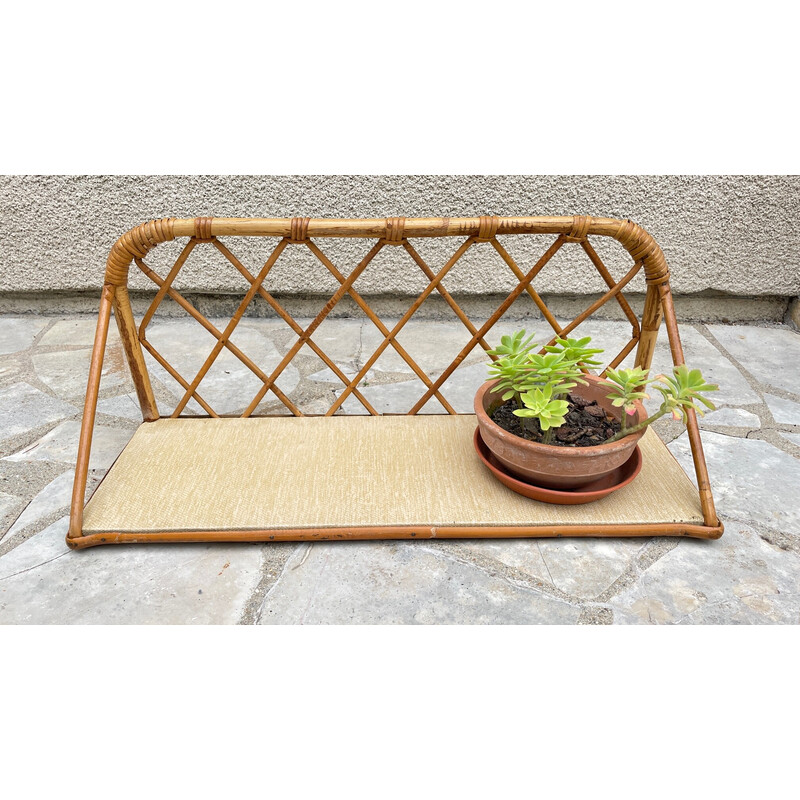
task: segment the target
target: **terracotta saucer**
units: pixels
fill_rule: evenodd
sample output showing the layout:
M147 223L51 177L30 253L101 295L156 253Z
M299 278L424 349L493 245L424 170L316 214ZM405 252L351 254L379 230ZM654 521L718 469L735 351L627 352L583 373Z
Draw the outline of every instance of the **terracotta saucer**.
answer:
M578 489L566 490L558 490L541 487L523 481L511 475L493 456L481 438L479 428L475 428L474 445L481 460L504 485L521 495L542 502L565 505L582 504L598 500L631 483L642 468L642 457L638 445L629 460L610 474Z

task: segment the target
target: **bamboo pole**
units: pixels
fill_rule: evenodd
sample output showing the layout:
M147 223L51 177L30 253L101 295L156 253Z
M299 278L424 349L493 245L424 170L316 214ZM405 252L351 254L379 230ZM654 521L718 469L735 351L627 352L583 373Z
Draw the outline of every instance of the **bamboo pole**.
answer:
M118 286L114 292L113 301L114 315L138 398L144 421L153 421L159 419L159 413L141 348L131 307L127 286Z
M301 528L262 530L198 531L169 531L148 533L122 532L94 533L69 542L70 548L81 549L103 544L167 543L218 542L255 542L365 540L492 538L549 538L572 537L594 538L611 536L628 538L635 537L666 536L711 539L719 538L723 532L721 526L706 526L676 523L662 523L651 525L553 525L514 527L494 526L459 527L453 526L397 526L330 528Z
M370 219L333 219L311 218L308 223L307 237L384 237L388 234L386 217ZM271 218L215 218L211 222L211 236L271 236L288 237L292 235L292 218L279 219ZM405 218L404 238L479 235L481 223L481 217L464 217L460 218ZM499 217L497 235L522 233L557 234L568 234L573 227L575 218L571 216L557 217ZM588 234L613 235L619 229L620 220L594 217L590 219ZM193 236L195 232L195 219L174 220L174 236Z
M640 339L635 360L635 366L647 371L651 365L657 339L658 332L663 316L663 308L658 286L648 284L642 318Z
M404 237L476 236L482 238L488 220L491 224L492 236L511 234L561 234L571 237L579 229L581 240L590 235L609 236L619 241L636 261L642 260L649 284L669 281L665 258L658 245L650 234L634 222L594 217L567 216L563 217L480 217L458 218L413 218L404 220ZM177 236L195 236L200 228L204 238L227 235L240 236L266 236L293 237L297 223L293 219L237 218L167 219L144 223L123 235L112 248L106 268L106 282L116 285L125 284L129 265L136 256L143 258L147 252L161 242L173 239ZM329 237L392 238L394 224L391 218L338 220L303 218L303 237Z
M718 526L719 522L716 512L705 460L695 409L690 408L686 410L687 419L686 426L697 480L705 523L710 526ZM658 286L664 311L664 317L669 339L673 362L677 366L685 364L670 287L668 283Z
M67 541L81 536L85 492L87 482L92 438L105 349L112 305L115 288L106 284L103 288L89 372L77 455L70 514L70 523L67 536Z

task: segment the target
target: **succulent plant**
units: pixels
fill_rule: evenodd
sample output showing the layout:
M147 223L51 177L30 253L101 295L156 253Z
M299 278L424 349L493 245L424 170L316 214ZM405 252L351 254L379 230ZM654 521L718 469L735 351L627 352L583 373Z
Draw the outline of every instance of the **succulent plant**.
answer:
M652 379L647 378L649 373L638 368L618 370L607 369L607 378L603 383L613 390L607 397L612 398L612 404L625 410L620 431L607 441L614 441L640 430L668 413L672 413L673 419L687 421L687 409L692 408L702 416L705 411L696 403L700 403L712 410L717 407L700 393L719 390L717 385L706 383L699 369L691 370L684 365L673 368L673 376L659 375ZM650 397L644 392L640 390L649 383L662 394L663 402L658 411L639 424L629 427L627 423L627 418L635 412L635 401Z
M591 358L604 350L590 347L591 337L577 339L556 337L556 344L544 346L544 353L535 353L534 335L527 337L524 329L501 338L501 346L487 352L500 357L489 365L489 377L498 381L491 391L502 392L503 401L514 399L518 407L513 413L524 420L537 419L544 436L543 443L552 441L553 430L564 424L568 410L567 393L578 384L587 385L582 374L601 363ZM650 380L649 372L637 367L630 369L607 369L602 383L611 390L607 397L612 400L612 406L623 408L621 430L607 441L614 441L636 432L668 413L678 420L688 421L687 411L690 407L702 415L704 411L698 403L713 411L715 407L702 393L719 389L716 385L706 383L700 371L682 365L674 368L672 376L659 375ZM634 426L628 426L629 418L635 413L637 401L649 398L645 390L649 383L664 397L660 410Z
M540 388L534 388L522 394L523 408L514 410L513 414L522 418L536 418L543 432L547 431L551 428L557 428L564 424L565 418L569 408L567 400L553 399L553 384L547 384Z

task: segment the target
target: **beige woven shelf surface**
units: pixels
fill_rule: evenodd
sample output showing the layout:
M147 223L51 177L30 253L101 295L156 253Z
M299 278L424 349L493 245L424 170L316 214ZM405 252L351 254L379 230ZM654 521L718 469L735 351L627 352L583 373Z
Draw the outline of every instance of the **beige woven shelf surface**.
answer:
M408 525L452 527L529 527L558 524L595 526L621 524L704 523L697 490L652 429L641 440L644 466L631 485L599 501L581 506L548 505L522 497L500 484L480 462L471 442L476 423L474 415L430 415L426 416L353 416L281 418L164 419L142 424L87 505L84 518L84 535L109 532L217 531L276 530L300 528L349 528Z

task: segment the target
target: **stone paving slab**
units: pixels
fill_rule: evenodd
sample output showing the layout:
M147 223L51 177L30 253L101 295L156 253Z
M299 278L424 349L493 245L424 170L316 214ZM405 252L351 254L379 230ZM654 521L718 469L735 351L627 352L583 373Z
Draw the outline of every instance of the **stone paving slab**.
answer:
M45 518L54 512L67 509L70 505L74 478L74 471L69 471L60 475L44 487L30 502L4 536L0 536L0 541L6 541L19 532Z
M193 381L218 342L212 335L193 320L166 320L150 324L147 333L148 340L188 382ZM218 413L235 413L244 409L262 385L261 380L232 352L224 348L198 386L199 395ZM263 330L259 320L240 323L229 340L243 352L268 375L278 366L282 356ZM176 401L181 399L186 390L146 351L145 356L150 373L173 395ZM290 364L276 381L279 388L290 395L299 383L299 374L296 367ZM186 405L189 413L205 415L205 411L193 399ZM215 319L223 329L224 322Z
M50 327L38 343L42 347L62 347L66 345L87 347L91 348L94 343L97 325L97 320L89 317L58 321ZM118 330L113 319L108 329L107 340L110 346L114 349L121 346Z
M467 549L484 557L492 558L533 578L551 583L557 590L584 600L591 600L601 595L625 572L645 544L639 539L588 539L584 541L539 539L521 540L474 540L465 545Z
M141 410L139 406L138 399L135 393L130 393L123 395L100 400L97 407L98 413L118 417L139 423L143 419Z
M730 354L763 385L779 388L800 396L800 370L796 367L800 360L800 337L797 332L785 327L763 327L750 325L734 326L709 325L708 329Z
M82 400L86 392L91 356L91 349L84 349L38 353L33 356L33 364L38 378L43 382L60 398ZM120 359L107 358L104 362L102 371L101 388L106 389L120 386L126 382L126 375L122 373L123 365Z
M764 394L764 400L776 423L800 426L800 403L795 402L769 394ZM800 369L800 363L797 368Z
M262 547L251 545L159 545L130 548L129 552L120 552L122 546L79 552L68 550L64 540L68 525L66 517L53 524L0 558L0 624L60 624L66 622L77 624L115 623L142 624L230 624L239 622L249 598L261 578Z
M267 596L260 611L260 624L543 624L568 624L577 622L581 610L546 594L514 585L439 551L428 550L422 543L388 542L316 544L299 548L288 561L280 579Z
M800 536L800 505L796 500L800 479L800 461L765 441L739 438L706 431L702 439L717 510L722 517L753 521L772 528ZM668 446L691 478L695 480L687 434L685 433Z
M800 433L789 433L781 432L780 434L783 438L792 443L800 447Z
M742 522L728 522L722 539L708 542L686 540L651 566L638 582L609 601L616 622L623 624L683 624L800 623L800 554L783 550L763 540L752 527Z
M17 453L7 456L4 460L11 462L42 461L60 462L75 464L79 443L81 423L76 420L68 420L61 423L36 442ZM132 425L129 430L95 424L89 466L90 470L108 470L130 439L135 429Z
M28 349L38 334L47 327L48 323L46 319L32 318L5 318L0 326L0 355L7 355Z
M2 424L0 424L0 445L13 438L49 424L57 422L76 413L79 408L48 395L25 382L20 382L0 391L0 409L2 413Z
M797 624L800 620L800 510L796 500L800 477L800 386L797 382L800 333L785 327L682 325L687 361L721 384L717 410L701 419L704 445L716 501L727 532L715 542L665 538L617 539L494 540L238 545L118 546L70 552L64 543L83 395L96 319L83 317L25 318L0 316L0 518L10 530L0 537L0 623L179 623L576 624ZM100 479L141 418L113 325L95 435L90 487ZM470 336L460 322L411 320L401 341L432 379ZM330 318L313 337L347 374L355 375L382 338L370 321ZM280 383L305 413L324 413L342 388L319 359L305 346ZM391 349L359 387L381 411L402 412L423 393L423 384ZM298 339L281 320L247 318L237 332L242 349L269 372ZM192 320L156 318L150 330L155 342L174 342L188 372L202 364L215 342ZM227 409L243 408L259 385L248 369L225 352L205 388ZM445 394L459 412L471 412L474 390L485 378L486 358L475 349L448 382ZM630 338L629 324L604 320L581 328L612 352ZM689 476L694 476L686 436L679 428L658 429ZM170 412L182 390L159 368L154 370L154 388L163 412ZM530 324L501 321L491 340L523 327L545 336L545 322L534 319ZM654 357L654 371L669 369L669 353L663 330ZM365 413L352 396L344 404L343 413ZM272 414L282 408L273 401L262 404ZM757 358L749 350L756 342L763 347Z
M757 430L762 426L759 417L755 414L751 412L740 408L724 407L719 407L717 410L708 412L705 416L698 418L699 424L701 428L733 428L749 430Z
M2 526L3 522L22 506L25 502L20 498L0 491L0 526ZM2 539L2 532L4 528L0 527L0 539Z

